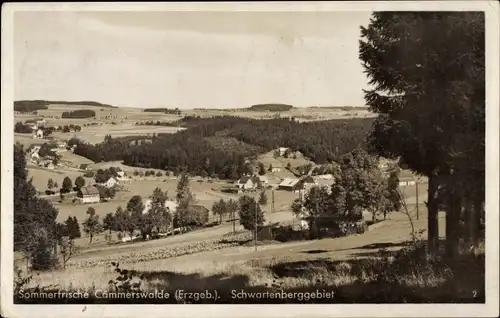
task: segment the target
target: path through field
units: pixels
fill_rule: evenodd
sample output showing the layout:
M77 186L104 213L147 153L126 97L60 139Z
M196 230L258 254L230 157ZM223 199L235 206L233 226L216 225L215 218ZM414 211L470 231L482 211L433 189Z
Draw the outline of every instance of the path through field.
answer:
M159 269L168 269L174 271L186 271L211 267L220 262L234 264L244 263L254 260L264 263L272 259L282 261L299 261L326 258L335 260L366 256L382 248L395 249L400 248L402 242L410 239L411 225L406 215L400 213L396 213L387 220L376 224L365 234L339 238L328 238L324 239L258 246L256 252L253 246L247 246L228 248L216 251L205 252L182 256L176 258L133 264L130 268L139 269L147 268L149 270ZM425 211L421 211L419 220L414 220L415 231L426 229L427 223L427 215ZM444 215L440 215L439 221L441 237L444 235Z

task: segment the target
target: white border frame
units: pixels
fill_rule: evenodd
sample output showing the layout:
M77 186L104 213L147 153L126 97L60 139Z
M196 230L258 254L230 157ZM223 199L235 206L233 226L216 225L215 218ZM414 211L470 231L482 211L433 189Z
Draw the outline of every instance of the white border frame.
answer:
M338 2L314 2L288 2L184 3L4 3L2 7L2 38L1 111L2 117L1 170L2 174L1 213L1 315L9 317L27 317L32 316L43 317L137 317L141 316L154 317L174 316L179 317L300 317L304 316L321 317L353 316L360 317L396 317L400 316L413 317L425 316L442 317L497 317L499 312L499 136L499 33L499 3L495 1L398 1L358 2L354 1ZM12 154L13 134L13 18L15 11L139 11L346 11L485 11L486 27L486 136L486 197L485 206L487 214L486 247L486 304L434 304L322 305L127 305L13 305L13 243L13 201L13 158Z

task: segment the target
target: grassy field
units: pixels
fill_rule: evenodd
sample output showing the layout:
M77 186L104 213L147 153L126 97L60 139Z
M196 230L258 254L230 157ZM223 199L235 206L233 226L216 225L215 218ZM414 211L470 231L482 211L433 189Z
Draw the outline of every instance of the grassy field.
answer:
M29 177L33 178L33 184L38 192L44 192L47 188L47 183L49 179L51 179L58 184L61 188L63 180L67 175L73 182L79 176L83 177L83 173L75 169L60 169L62 168L54 169L48 169L44 167L34 166L29 165L28 168ZM94 181L90 178L84 178L87 184L92 184Z
M101 126L97 126L83 127L81 132L65 133L56 132L51 135L54 137L60 139L69 139L73 137L92 143L98 143L103 142L106 135L110 135L113 137L140 136L164 133L174 133L183 129L183 128L160 126L137 126L131 122L127 123L122 123L118 122L116 125L108 124L104 124Z
M337 108L305 107L296 107L288 111L279 112L279 115L284 118L294 117L299 121L306 121L323 120L345 118L356 118L373 117L373 114L363 109L342 110ZM225 110L223 109L219 110L215 109L207 109L205 110L188 110L183 112L187 115L194 115L202 117L221 116L226 115L244 117L258 119L266 119L273 118L276 114L275 112L263 111L251 111L244 109Z

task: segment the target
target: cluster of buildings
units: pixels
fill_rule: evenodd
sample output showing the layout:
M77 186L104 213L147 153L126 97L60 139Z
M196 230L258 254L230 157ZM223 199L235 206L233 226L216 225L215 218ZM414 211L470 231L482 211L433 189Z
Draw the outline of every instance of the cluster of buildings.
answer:
M80 190L77 195L81 203L97 203L101 201L101 199L107 199L103 189L113 189L118 186L120 186L120 182L125 182L131 180L123 171L117 171L116 176L112 176L108 178L105 182L97 183L95 185L83 187ZM81 164L79 168L85 171L89 171L92 169L86 164Z
M25 125L29 126L32 130L32 135L33 139L44 139L44 133L42 128L46 125L46 123L45 119L40 119L36 120L26 120Z
M321 185L316 179L311 176L307 175L299 178L296 177L283 179L279 184L270 185L267 176L250 175L252 176L248 175L240 178L235 184L234 188L238 193L255 191L255 190L268 187L273 187L283 191L287 191L295 193L307 193L313 186Z

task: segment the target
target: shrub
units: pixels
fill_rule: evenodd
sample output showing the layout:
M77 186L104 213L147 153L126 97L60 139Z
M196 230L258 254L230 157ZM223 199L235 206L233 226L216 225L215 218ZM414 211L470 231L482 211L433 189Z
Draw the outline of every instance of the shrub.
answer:
M88 171L84 173L83 176L89 178L93 178L95 175L96 174L92 171Z

